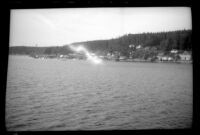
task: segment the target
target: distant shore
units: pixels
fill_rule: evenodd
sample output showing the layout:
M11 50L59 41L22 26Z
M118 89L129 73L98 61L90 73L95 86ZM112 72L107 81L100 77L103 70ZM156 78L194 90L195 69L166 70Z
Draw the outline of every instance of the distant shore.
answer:
M120 60L120 62L137 62L150 63L179 63L188 64L192 64L192 61L183 61L179 60L175 61L161 61L157 60L155 61L143 60L139 60L129 59L131 60L127 59L129 60Z
M194 63L190 60L188 60L182 61L184 60L169 61L163 61L157 60L153 61L149 60L139 59L135 58L137 59L124 59L122 60L118 59L120 60L110 59L103 59L101 60L108 61L123 62L134 62L149 63L171 63L186 64L190 64ZM72 58L68 58L52 57L31 57L30 55L24 54L10 54L8 55L19 56L26 56L36 59L55 59L68 60L73 59L80 60L84 60L86 59Z
M127 59L125 60L117 60L119 61L113 60L106 60L109 61L124 62L134 62L149 63L179 63L182 64L180 63L186 64L190 64L194 63L190 60L191 61L176 60L178 61L165 61L155 60L155 61L140 59Z

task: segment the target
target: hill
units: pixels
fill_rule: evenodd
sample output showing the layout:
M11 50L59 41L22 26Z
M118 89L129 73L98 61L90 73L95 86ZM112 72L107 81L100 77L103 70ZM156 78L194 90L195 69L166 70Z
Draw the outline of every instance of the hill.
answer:
M79 44L83 44L85 47L94 52L111 52L116 51L120 52L125 55L127 55L128 50L130 50L129 45L133 45L137 46L140 45L143 47L156 47L158 50L163 51L168 51L173 49L182 50L192 50L192 39L191 41L192 31L190 30L182 30L180 31L162 32L154 33L150 33L132 34L128 34L114 39L106 40L99 40L82 42L72 43L75 45Z
M90 51L100 55L104 55L108 53L108 52L112 52L117 51L126 56L129 55L130 46L128 45L133 45L137 46L139 45L143 47L148 47L152 48L153 47L160 51L166 52L172 50L172 49L183 50L187 50L191 51L192 49L192 30L181 30L177 31L161 32L153 33L149 33L131 34L127 34L117 38L106 40L99 40L80 42L73 43L72 45L77 45L81 44L85 46ZM37 54L67 54L72 53L72 50L66 45L62 46L46 47L34 47L18 46L14 46L9 48L9 54L20 54L24 55Z

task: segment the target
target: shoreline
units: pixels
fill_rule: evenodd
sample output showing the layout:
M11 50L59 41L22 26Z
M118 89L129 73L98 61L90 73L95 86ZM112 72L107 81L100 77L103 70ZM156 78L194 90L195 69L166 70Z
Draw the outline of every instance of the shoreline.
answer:
M184 64L191 64L194 62L190 61L183 61L179 60L175 61L163 61L155 60L157 61L143 60L139 60L130 59L126 60L120 60L116 62L134 62L147 63L171 63Z
M126 59L122 60L108 59L102 59L103 61L107 61L122 62L133 62L148 63L170 63L185 64L191 64L194 62L192 61L185 61L181 60L173 61L161 61L157 60L153 61L140 59L128 59L124 60ZM36 59L53 59L68 60L72 60L69 58L63 58L57 57L51 58L45 57L47 58L41 57L37 57L37 58L29 56L31 55L23 54L10 54L8 55L17 56L26 56ZM83 59L74 58L72 59L81 60L85 60Z

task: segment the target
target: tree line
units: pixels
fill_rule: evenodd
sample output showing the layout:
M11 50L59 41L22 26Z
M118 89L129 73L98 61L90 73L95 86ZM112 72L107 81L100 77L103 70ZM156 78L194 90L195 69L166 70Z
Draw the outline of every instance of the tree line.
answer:
M192 30L180 30L178 31L161 32L153 33L147 32L149 33L131 34L127 34L120 37L107 40L98 40L90 41L78 42L71 44L75 46L80 44L84 45L87 49L100 55L104 55L109 52L112 52L117 51L124 55L128 55L130 49L129 45L133 45L137 46L139 45L143 47L148 47L152 48L153 47L160 51L166 52L171 50L173 49L182 50L186 50L191 51L192 49ZM74 52L67 46L69 45L62 45L64 46L44 47L28 47L24 46L16 47L18 46L10 47L9 52L11 54L68 54Z

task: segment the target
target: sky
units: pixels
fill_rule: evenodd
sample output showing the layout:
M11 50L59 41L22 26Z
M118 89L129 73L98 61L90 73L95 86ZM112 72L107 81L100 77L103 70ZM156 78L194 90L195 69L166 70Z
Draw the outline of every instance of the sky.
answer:
M71 8L49 9L12 9L10 17L10 46L61 46L72 43L76 42L96 40L116 38L123 35L128 34L134 34L146 32L153 32L170 31L187 29L192 29L192 20L191 9L187 7L150 7L142 8L136 7L138 8Z

